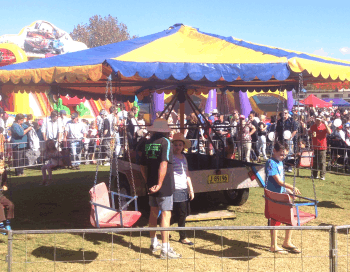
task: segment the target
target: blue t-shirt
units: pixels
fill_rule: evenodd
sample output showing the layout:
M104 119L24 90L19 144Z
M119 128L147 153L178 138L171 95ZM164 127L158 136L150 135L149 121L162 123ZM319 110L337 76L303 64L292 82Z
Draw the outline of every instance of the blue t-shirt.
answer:
M273 176L278 175L279 175L281 180L285 181L284 173L283 162L281 161L276 160L272 158L268 160L267 161L265 165L265 173L268 177L267 184L267 189L273 192L281 193L285 193L286 191L285 187L283 187L278 184L277 183L273 177Z

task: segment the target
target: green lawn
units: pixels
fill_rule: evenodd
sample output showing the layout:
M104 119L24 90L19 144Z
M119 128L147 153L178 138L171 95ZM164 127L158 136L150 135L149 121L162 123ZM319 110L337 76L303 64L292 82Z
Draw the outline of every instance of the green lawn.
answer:
M303 249L303 255L276 256L269 252L269 231L198 231L188 233L189 237L196 242L195 250L177 243L178 234L173 231L171 242L173 247L183 255L181 261L177 260L165 261L151 255L148 250L149 240L146 233L138 233L123 235L109 233L77 235L70 234L48 235L15 235L14 240L14 271L141 271L165 271L168 264L169 271L209 271L247 271L248 267L252 271L273 271L274 268L279 271L328 271L329 232L323 231L299 231L294 234L294 243ZM82 166L82 171L62 170L54 171L52 185L45 187L40 186L41 178L41 170L24 170L27 176L19 178L12 177L10 184L12 199L15 204L15 219L12 225L15 230L40 229L64 229L91 228L89 220L90 207L88 190L93 186L95 166ZM326 181L315 180L317 198L320 202L319 207L319 217L307 225L339 225L350 224L350 185L348 176L326 174ZM237 218L228 220L217 220L187 223L187 226L255 226L266 225L267 221L264 216L263 188L252 188L247 203L240 207L229 206L216 200L222 198L218 193L215 197L208 195L196 196L197 200L193 204L193 212L205 209L215 210L228 209L235 212ZM300 177L296 179L297 186L305 196L313 198L313 188L309 170L301 170ZM339 254L346 256L339 258L339 271L346 270L348 263L348 235L341 233L338 237ZM0 271L6 271L5 259L7 248L7 236L0 236ZM98 181L108 181L109 167L100 167ZM293 183L293 176L287 176L287 183ZM51 262L56 249L56 264ZM284 235L280 232L281 242ZM89 261L80 262L84 258ZM146 223L145 218L140 223ZM113 257L113 262L107 261Z

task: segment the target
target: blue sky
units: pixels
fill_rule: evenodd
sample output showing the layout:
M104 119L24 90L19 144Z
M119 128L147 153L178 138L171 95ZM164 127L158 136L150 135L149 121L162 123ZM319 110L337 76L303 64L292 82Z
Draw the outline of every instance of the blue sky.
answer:
M309 0L280 1L230 0L221 1L197 0L187 0L169 1L165 0L139 1L131 0L127 1L107 0L102 1L90 0L79 1L69 0L52 1L32 0L0 0L1 13L0 22L0 35L7 34L16 34L25 26L36 20L45 20L68 32L72 31L75 25L82 23L87 23L89 18L94 15L105 16L109 14L117 18L128 26L131 35L143 36L161 31L176 23L181 23L198 28L204 32L213 33L225 36L231 36L252 42L327 56L341 59L350 60L350 0L319 1Z

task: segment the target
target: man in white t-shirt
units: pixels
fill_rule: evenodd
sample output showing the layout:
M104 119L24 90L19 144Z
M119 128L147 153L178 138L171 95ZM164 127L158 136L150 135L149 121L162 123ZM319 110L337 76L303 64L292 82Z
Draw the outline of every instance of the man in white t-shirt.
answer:
M54 140L59 142L62 138L63 130L63 126L60 119L58 119L58 115L57 111L52 111L50 117L48 117L43 120L43 124L41 128L42 135L44 140Z
M80 164L80 155L82 147L83 142L86 137L87 132L83 123L79 122L78 115L77 113L73 113L71 116L72 120L66 124L65 129L65 139L66 143L68 141L71 151L72 161L77 161L72 163L72 167L76 170L80 170L79 166Z

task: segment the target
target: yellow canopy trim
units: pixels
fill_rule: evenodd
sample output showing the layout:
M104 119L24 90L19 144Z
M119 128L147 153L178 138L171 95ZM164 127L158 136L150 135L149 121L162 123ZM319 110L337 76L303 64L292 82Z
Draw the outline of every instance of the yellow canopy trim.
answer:
M333 80L339 79L342 81L346 80L350 80L350 67L342 66L340 65L323 63L315 61L303 59L296 57L288 60L288 63L292 71L299 73L305 70L314 77L318 77L320 75L325 79L329 78L329 77Z
M34 83L38 83L42 80L47 83L50 84L54 82L61 83L65 80L71 83L78 81L83 82L87 81L89 78L93 81L97 81L101 79L102 75L102 64L95 65L91 65L70 67L57 67L36 69L20 70L14 70L10 71L4 70L0 70L0 79L2 83L6 83L10 81L15 84L18 84L22 80L23 84L28 84L32 81Z

